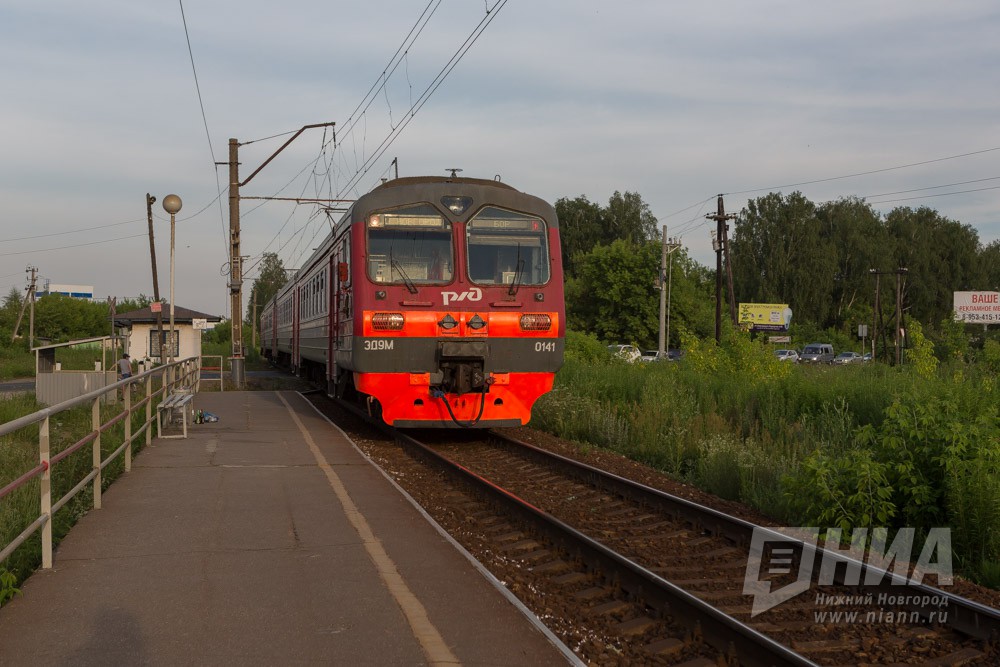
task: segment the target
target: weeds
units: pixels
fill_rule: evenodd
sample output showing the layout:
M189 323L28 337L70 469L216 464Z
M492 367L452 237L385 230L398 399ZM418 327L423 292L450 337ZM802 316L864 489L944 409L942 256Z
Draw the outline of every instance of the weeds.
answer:
M680 363L614 364L569 353L554 390L536 403L532 425L566 438L616 451L726 498L745 502L787 525L809 525L852 529L856 527L918 528L951 527L957 562L965 563L970 577L1000 583L1000 390L1000 345L987 345L977 366L953 359L938 367L928 361L926 343L912 355L922 363L893 368L880 364L841 368L797 366L775 362L764 347L732 334L723 346L692 341Z

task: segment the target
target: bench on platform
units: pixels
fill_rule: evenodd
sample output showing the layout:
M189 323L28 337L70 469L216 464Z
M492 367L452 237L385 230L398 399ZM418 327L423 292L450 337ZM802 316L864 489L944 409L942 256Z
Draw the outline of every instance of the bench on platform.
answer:
M157 406L157 437L165 439L174 438L187 438L189 415L192 424L194 420L194 394L189 390L176 390ZM168 424L179 419L182 425L182 434L162 435L162 415L166 411Z

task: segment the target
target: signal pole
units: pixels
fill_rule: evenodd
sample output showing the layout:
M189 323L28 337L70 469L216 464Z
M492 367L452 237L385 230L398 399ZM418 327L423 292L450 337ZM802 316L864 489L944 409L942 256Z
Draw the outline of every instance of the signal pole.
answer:
M717 200L717 213L704 215L708 219L717 221L716 240L714 244L717 257L716 280L716 314L715 318L716 338L717 343L721 342L722 320L723 263L723 254L724 241L728 227L725 222L737 216L725 213L723 195L719 194ZM732 307L733 315L735 319L735 307ZM731 293L730 299L734 298Z

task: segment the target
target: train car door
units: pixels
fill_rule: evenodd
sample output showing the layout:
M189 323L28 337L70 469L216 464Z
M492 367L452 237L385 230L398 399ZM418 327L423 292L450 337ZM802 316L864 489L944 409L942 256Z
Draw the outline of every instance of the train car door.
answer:
M327 338L327 357L326 378L329 393L333 393L332 391L336 375L335 342L337 320L336 305L336 295L339 290L339 282L337 278L336 261L336 250L331 250L327 270L327 316L326 320Z
M341 368L339 361L345 348L345 329L351 325L346 308L349 303L350 273L348 261L349 254L350 234L344 234L335 246L331 256L331 283L334 288L331 295L330 338L329 390L331 394L343 398L350 383L350 372Z
M278 350L277 346L278 338L277 334L279 322L278 307L278 302L277 297L272 299L271 312L272 312L271 323L272 344L271 348L272 354L272 359L276 364L278 360Z
M293 291L292 306L292 317L291 364L296 374L299 374L301 365L300 362L300 347L299 343L300 323L300 295L301 287L297 285Z

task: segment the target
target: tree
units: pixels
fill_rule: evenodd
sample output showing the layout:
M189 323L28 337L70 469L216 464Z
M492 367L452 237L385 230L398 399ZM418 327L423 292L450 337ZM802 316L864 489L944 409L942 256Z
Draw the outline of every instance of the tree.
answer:
M638 193L631 192L621 193L616 190L609 200L607 208L603 211L606 233L610 235L605 237L608 242L615 239L622 239L633 244L641 244L649 240L655 240L658 236L658 222L648 206Z
M73 298L58 294L48 294L38 299L35 306L35 333L37 338L48 339L54 342L64 342L77 339L110 335L111 331L110 312L107 302L96 302Z
M659 254L657 245L652 243L634 246L622 240L617 240L607 246L599 245L586 255L580 257L578 277L567 281L566 293L568 326L576 330L592 333L605 341L647 345L658 336L658 293L653 288L653 282L659 272Z
M816 215L820 223L820 234L829 241L835 261L835 269L830 286L830 310L827 325L854 330L853 325L871 320L872 297L874 285L870 270L886 265L892 249L886 231L878 213L862 200L855 198L844 198L837 201L824 204L817 208Z
M607 207L601 207L581 195L574 200L558 199L555 206L559 219L564 271L570 278L577 275L580 257L590 252L598 245L610 245L616 240L622 240L630 244L639 245L658 237L658 222L648 206L638 193L628 192L623 194L617 191L610 197Z
M287 281L287 277L282 261L276 253L264 253L261 262L261 266L258 276L254 281L250 294L247 323L251 323L251 317L254 302L258 305L257 318L257 326L259 331L259 322L262 311L265 305L270 302Z
M10 344L14 326L21 308L23 297L22 292L13 286L4 300L0 312L0 344L5 346Z
M934 210L924 207L915 210L907 207L899 207L890 212L886 218L886 227L894 242L891 265L882 270L892 270L904 266L907 270L904 282L903 301L907 315L923 322L937 322L951 315L954 291L981 289L980 284L984 279L979 263L980 252L977 232L970 226L947 219Z
M815 205L798 191L785 197L778 193L772 193L749 202L737 220L731 243L734 285L738 302L788 303L797 318L826 324L830 318L833 277L837 271L837 253L816 214Z
M992 291L1000 291L1000 240L995 240L984 247L980 249L978 260L982 273L982 284L977 288Z
M601 207L581 195L573 200L562 198L556 201L555 208L559 221L561 247L564 271L567 276L575 276L577 259L590 251L605 239L601 226Z

